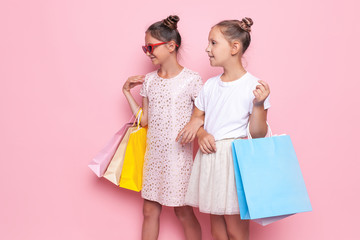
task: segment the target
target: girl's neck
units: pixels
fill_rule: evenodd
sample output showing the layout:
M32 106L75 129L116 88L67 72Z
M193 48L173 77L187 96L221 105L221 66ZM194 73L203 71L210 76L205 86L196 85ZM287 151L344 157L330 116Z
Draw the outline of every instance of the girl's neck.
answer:
M163 78L171 78L176 76L182 71L184 67L179 64L176 58L169 58L166 62L160 65L160 67L158 71L158 75Z
M221 77L221 80L225 82L229 82L234 81L242 77L247 72L244 68L241 63L236 63L238 64L232 64L228 66L223 66L224 72Z

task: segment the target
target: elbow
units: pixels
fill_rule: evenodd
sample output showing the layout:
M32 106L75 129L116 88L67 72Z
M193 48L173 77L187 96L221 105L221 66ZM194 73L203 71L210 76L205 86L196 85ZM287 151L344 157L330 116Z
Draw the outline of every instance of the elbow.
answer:
M261 124L254 124L254 126L250 125L250 133L252 138L262 138L266 136L268 131L268 127L266 122L265 122Z
M147 127L148 123L147 121L141 121L140 123L141 127Z
M255 139L256 138L262 138L266 136L266 132L265 134L261 133L256 133L258 132L254 133L251 133L251 137Z
M254 138L262 138L266 136L267 132L267 128L264 129L255 131L250 130L251 137Z

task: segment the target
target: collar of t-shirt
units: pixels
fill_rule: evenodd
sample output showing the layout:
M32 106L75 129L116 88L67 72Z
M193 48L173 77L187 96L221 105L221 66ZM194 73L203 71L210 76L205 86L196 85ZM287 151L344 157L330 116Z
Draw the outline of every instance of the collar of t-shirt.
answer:
M249 75L249 72L246 72L245 74L238 79L233 81L227 82L222 81L221 78L222 74L221 74L217 77L218 81L218 84L223 87L226 87L236 85L240 83L245 78Z

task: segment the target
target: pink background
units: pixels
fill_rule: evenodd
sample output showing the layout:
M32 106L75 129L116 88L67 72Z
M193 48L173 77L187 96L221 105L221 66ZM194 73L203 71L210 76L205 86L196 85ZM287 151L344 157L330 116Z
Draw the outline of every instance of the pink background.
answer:
M128 76L146 73L155 69L141 51L146 27L170 14L180 15L179 29L183 37L181 63L201 74L204 80L221 72L220 68L211 68L205 50L209 28L220 20L248 16L253 18L253 41L245 59L247 70L270 83L272 93L269 120L274 132L290 134L295 146L313 207L313 212L299 214L265 227L251 223L251 239L283 240L324 239L357 239L359 211L359 148L357 144L359 133L359 69L358 64L360 33L358 10L360 6L356 0L328 1L299 0L209 1L155 1L35 0L31 1L1 0L0 5L0 100L1 168L0 229L1 239L139 239L142 220L142 201L139 194L118 188L104 179L98 179L86 166L91 159L130 116L129 108L121 91L122 85ZM164 208L161 218L160 240L183 239L182 230L171 208ZM209 216L197 213L202 224L204 239L210 239ZM140 91L138 86L133 93Z

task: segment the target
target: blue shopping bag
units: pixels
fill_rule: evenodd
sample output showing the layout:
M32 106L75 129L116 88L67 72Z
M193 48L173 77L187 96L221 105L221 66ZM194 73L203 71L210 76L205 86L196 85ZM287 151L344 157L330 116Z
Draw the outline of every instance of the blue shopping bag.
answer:
M238 139L233 141L232 148L234 166L236 183L241 219L252 220L262 225L266 225L296 213L312 211L312 208L294 148L289 135L282 135L263 138L251 139Z

